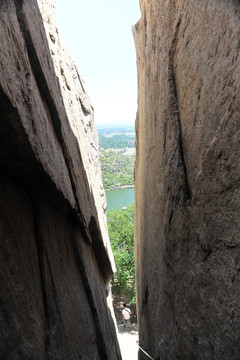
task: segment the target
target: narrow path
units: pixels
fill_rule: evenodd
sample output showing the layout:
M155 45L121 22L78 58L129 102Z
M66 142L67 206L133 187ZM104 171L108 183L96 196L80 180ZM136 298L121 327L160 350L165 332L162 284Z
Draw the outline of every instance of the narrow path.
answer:
M138 342L138 335L137 324L130 324L130 328L127 328L122 325L118 325L118 339L121 350L122 356L122 360L137 360L138 358L138 347L136 343L137 340Z

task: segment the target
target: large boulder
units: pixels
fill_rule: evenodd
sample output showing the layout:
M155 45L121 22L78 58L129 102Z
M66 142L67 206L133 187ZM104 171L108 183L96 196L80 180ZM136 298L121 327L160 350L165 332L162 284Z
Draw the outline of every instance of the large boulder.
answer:
M238 360L240 355L240 216L240 45L240 1L212 0L208 1L184 0L141 0L142 17L134 28L134 32L137 54L139 96L138 105L138 118L136 124L137 140L135 176L135 227L136 273L140 343L155 359L209 359ZM143 353L139 359L147 359Z
M0 119L1 123L0 140L0 285L0 359L27 359L110 359L121 359L118 345L108 283L115 269L107 232L106 215L106 203L99 162L97 135L94 120L94 113L83 82L75 65L64 46L55 23L53 2L49 0L10 0L0 2Z

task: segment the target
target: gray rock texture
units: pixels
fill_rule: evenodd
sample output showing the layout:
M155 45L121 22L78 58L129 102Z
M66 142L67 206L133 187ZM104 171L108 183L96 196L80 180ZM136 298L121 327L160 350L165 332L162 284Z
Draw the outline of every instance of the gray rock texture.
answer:
M183 359L236 360L240 357L240 180L240 2L235 0L176 0L140 0L142 17L133 29L137 52L139 98L136 127L137 137L137 149L135 173L135 207L136 275L138 303L138 315L140 344L156 359L166 360ZM142 353L138 359L148 359Z
M107 232L106 217L106 202L101 177L98 150L98 142L93 115L93 110L82 80L59 35L54 16L54 6L51 0L9 0L0 2L0 156L0 284L0 360L37 359L57 359L72 360L79 359L110 360L121 359L117 340L114 320L108 283L115 269Z

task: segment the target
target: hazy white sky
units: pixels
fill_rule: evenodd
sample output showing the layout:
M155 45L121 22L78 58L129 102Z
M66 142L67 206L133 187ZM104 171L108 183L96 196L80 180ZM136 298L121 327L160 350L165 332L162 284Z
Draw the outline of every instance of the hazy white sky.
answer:
M97 125L105 123L116 123L116 124L129 122L133 125L135 120L137 108L137 77L135 48L133 39L131 26L139 20L140 16L139 0L55 0L56 13L59 30L63 36L84 80L88 92L95 110L95 118Z

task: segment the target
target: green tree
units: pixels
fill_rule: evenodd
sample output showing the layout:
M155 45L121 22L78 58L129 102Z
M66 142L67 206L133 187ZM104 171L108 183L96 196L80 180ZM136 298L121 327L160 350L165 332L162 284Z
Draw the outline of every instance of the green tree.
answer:
M110 150L101 150L100 155L102 172L103 180L103 185L105 189L120 187L124 185L134 185L134 180L133 171L135 159L135 155L126 155L120 150L117 152Z
M134 232L133 228L134 224L134 204L130 204L126 209L109 210L107 214L109 235L117 270L112 280L112 293L118 295L124 292L124 295L128 297L128 303L135 302L135 272L134 249Z

